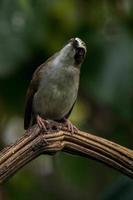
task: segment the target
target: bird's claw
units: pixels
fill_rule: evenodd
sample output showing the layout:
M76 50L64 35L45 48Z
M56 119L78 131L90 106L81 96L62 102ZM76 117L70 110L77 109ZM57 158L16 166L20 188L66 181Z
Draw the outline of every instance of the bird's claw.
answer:
M38 115L37 114L37 119L36 117L37 123L40 129L44 130L45 132L49 129L51 128L49 122L46 120L42 118Z
M78 132L78 130L76 126L71 123L68 119L65 119L65 121L63 125L63 128L66 128L68 132L69 131L73 136L73 134Z

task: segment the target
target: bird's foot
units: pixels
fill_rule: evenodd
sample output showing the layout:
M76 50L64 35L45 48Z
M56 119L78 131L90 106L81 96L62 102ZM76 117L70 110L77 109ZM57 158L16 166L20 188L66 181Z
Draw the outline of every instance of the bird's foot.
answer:
M39 127L41 129L45 131L48 131L46 130L50 129L50 125L49 122L38 115L37 114L36 120Z
M78 128L69 121L68 119L64 119L63 128L66 128L68 132L69 131L73 136L74 133L78 133Z

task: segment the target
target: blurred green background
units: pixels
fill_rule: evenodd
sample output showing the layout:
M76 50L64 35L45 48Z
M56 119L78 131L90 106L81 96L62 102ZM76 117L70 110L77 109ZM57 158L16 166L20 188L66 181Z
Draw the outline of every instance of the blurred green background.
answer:
M0 101L0 144L1 148L13 142L23 134L23 119L25 94L34 69L43 62L50 56L61 48L71 37L80 37L86 42L88 51L86 59L82 67L79 94L77 102L70 119L75 123L76 126L85 131L91 132L130 148L133 149L133 0L66 0L15 0L1 0L0 4ZM41 156L23 168L12 178L0 188L0 200L37 200L63 200L71 199L78 200L100 200L133 200L133 181L127 177L112 169L100 163L80 157L63 153L59 153L53 157L47 156Z

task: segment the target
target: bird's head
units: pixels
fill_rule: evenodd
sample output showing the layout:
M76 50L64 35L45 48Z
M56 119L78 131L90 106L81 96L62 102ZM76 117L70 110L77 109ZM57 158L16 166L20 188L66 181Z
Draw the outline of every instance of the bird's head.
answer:
M74 52L74 56L75 64L79 65L80 64L82 63L85 57L87 51L86 46L86 44L79 38L71 38L69 42L72 47L72 49Z
M72 65L76 66L76 67L81 65L85 57L87 51L85 43L79 38L71 38L68 42L59 52L57 60L64 64L68 65Z

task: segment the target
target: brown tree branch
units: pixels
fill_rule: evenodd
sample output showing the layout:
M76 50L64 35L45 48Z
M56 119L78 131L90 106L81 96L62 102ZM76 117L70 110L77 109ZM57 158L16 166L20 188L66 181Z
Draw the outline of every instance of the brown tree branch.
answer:
M12 145L6 148L0 152L0 183L4 182L9 178L21 168L29 162L37 157L42 154L53 154L59 151L63 151L83 156L88 158L92 158L102 162L111 167L132 178L133 178L133 150L126 148L115 143L97 136L87 133L79 131L78 133L72 135L66 131L51 131L47 133L41 132L40 131L37 125L35 125L25 132L25 134L17 141Z

